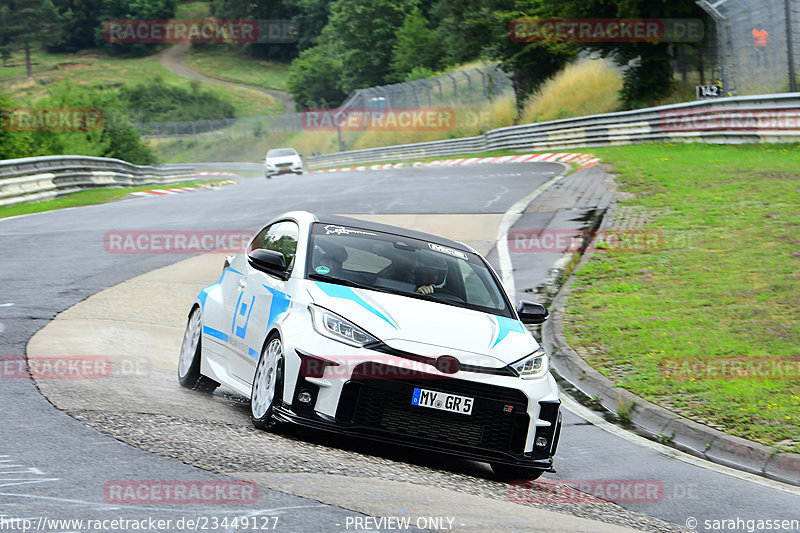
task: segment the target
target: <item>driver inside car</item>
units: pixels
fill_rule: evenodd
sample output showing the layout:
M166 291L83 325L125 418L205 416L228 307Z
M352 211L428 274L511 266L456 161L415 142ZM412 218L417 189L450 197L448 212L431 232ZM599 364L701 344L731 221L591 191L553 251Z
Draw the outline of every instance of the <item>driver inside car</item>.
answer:
M441 287L445 283L447 271L446 264L432 264L430 262L417 265L414 270L414 280L416 287L415 292L419 294L432 294L437 287Z

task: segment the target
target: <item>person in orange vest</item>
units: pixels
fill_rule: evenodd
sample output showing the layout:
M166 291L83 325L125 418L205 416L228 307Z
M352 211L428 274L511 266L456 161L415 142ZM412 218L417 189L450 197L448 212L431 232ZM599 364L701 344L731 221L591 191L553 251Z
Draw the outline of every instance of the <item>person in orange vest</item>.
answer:
M761 30L753 29L752 33L754 40L754 48L766 48L767 46L768 32L765 30Z
M755 57L757 66L767 66L767 46L768 32L764 30L753 29L752 32Z

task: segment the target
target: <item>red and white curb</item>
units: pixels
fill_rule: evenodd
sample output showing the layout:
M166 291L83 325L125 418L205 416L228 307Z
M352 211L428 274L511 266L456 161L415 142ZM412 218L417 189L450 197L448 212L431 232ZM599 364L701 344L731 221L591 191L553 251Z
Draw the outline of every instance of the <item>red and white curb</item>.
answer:
M207 171L205 172L195 172L195 176L222 176L234 178L239 177L237 174L226 172L215 172ZM231 182L234 183L236 182Z
M519 163L526 162L556 162L575 163L584 168L598 164L601 160L593 154L573 153L541 153L539 154L527 154L477 158L465 158L438 160L429 162L414 162L410 165L414 167L437 166L442 166L446 167L453 166L487 164ZM312 173L377 170L402 168L404 163L347 167L312 171Z
M349 171L363 171L370 170L393 169L405 167L404 163L397 163L395 164L387 164L366 166L348 167L329 169L319 170L315 170L309 171L312 173L324 173L328 172Z
M600 162L600 158L595 157L594 154L572 153L541 153L539 154L527 154L477 158L466 158L439 160L426 163L414 163L413 166L456 166L486 164L520 163L527 162L566 162L576 163L584 167L592 166Z
M238 182L231 180L225 180L214 186L209 185L205 185L197 187L189 187L173 188L157 189L133 192L131 195L136 196L162 196L178 194L188 192L192 192L200 190L205 190L216 189L220 185L236 184ZM194 176L223 176L236 177L236 175L231 173L205 172L196 172Z

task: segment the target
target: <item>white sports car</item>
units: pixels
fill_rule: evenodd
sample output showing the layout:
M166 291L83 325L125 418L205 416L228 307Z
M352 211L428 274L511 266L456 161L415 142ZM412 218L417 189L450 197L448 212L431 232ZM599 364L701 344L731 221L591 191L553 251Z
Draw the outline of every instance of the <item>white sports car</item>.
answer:
M220 281L201 290L190 312L179 361L179 382L186 387L209 392L221 384L249 397L254 426L268 430L279 420L489 462L497 475L504 478L536 477L551 470L561 428L560 402L555 381L548 371L548 357L523 324L544 322L548 313L542 305L524 302L515 310L489 263L469 246L429 234L337 216L316 216L307 212L289 212L273 220L254 236L245 253L227 258Z
M290 173L301 175L303 171L302 157L292 148L270 149L264 158L265 164L265 177L270 178L275 175Z

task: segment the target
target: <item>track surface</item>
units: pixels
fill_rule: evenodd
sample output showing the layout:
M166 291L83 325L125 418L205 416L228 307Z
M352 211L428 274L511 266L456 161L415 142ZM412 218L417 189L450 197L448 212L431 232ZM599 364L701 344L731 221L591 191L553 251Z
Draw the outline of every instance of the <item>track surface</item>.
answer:
M502 213L520 198L561 171L561 165L519 164L455 169L410 169L363 173L320 174L270 180L244 180L241 185L212 192L133 200L0 221L0 235L5 253L0 258L5 281L0 302L0 355L23 355L29 337L58 313L92 294L130 278L184 258L176 255L117 255L105 253L102 236L109 230L158 230L217 229L256 230L272 216L292 208L334 213ZM3 430L0 465L21 465L0 475L0 499L5 516L42 516L98 518L97 514L141 518L143 509L109 507L95 480L148 479L214 479L214 475L119 443L87 427L51 407L28 380L0 380L0 426ZM600 429L575 414L568 413L557 461L558 474L550 479L658 479L666 487L662 502L647 504L622 504L628 508L683 526L690 515L700 520L699 532L705 519L797 519L800 497L774 483L748 480L724 474L717 467L702 468L669 457L655 446L644 446ZM263 514L278 514L290 530L328 530L355 513L311 500L262 490ZM479 478L486 474L474 465L444 463L445 469ZM175 511L148 508L147 515L174 517ZM419 465L424 470L442 466L435 460ZM237 512L229 506L221 510L204 508L202 512ZM322 441L322 445L343 446L339 443ZM399 459L414 462L413 456Z

